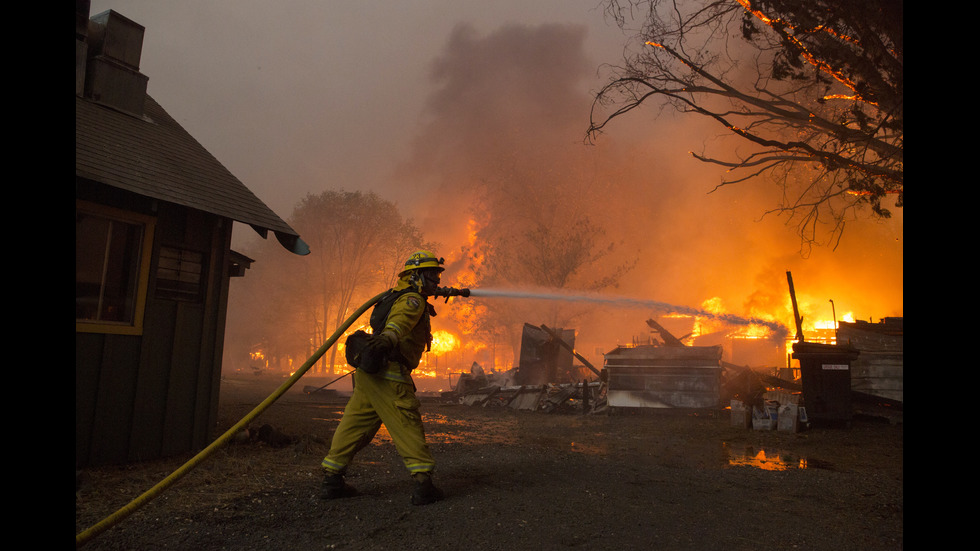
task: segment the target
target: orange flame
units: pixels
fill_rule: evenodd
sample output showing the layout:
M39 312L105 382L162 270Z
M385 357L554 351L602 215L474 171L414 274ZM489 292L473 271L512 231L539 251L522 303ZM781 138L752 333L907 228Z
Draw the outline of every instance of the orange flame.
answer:
M444 330L437 330L432 332L432 343L429 353L437 355L441 355L459 349L459 340L451 332Z

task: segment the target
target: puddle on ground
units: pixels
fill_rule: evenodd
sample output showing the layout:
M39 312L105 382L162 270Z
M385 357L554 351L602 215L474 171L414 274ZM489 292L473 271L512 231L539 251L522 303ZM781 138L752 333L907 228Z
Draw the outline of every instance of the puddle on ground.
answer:
M516 420L512 418L492 419L483 419L476 426L471 422L436 413L423 413L423 420L427 439L430 443L447 444L488 444L517 445L529 443L518 429ZM722 441L723 467L745 466L770 471L782 471L796 469L818 469L835 470L831 462L802 456L781 450L763 449L749 445L741 446ZM611 449L609 443L599 438L590 443L538 437L532 442L536 445L563 449L576 453L601 456L616 452ZM327 422L337 422L342 415L342 409L334 407L325 407L314 419ZM383 425L376 436L376 441L390 441L390 435Z
M735 449L726 443L722 443L728 466L747 466L764 470L779 471L794 469L833 469L833 465L826 461L806 458L789 452L758 449L752 446L747 446L740 450Z

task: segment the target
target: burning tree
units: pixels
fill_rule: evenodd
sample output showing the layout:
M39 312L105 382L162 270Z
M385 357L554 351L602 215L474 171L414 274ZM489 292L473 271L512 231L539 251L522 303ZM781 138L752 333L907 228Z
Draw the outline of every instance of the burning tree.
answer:
M596 93L588 135L593 139L613 120L656 98L680 113L696 113L716 122L751 147L724 159L708 153L694 155L695 159L725 167L726 174L718 188L761 177L768 177L782 186L785 199L769 213L786 214L795 224L806 246L818 243L827 235L838 244L847 218L864 206L870 206L872 216L886 218L891 214L882 201L894 195L896 208L903 207L903 3L896 0L841 1L824 0L606 0L606 10L624 30L638 12L643 15L637 39L641 49L628 54L609 82Z
M568 25L527 26L509 24L483 37L472 26L456 26L443 53L433 62L432 77L435 90L427 102L427 122L421 129L415 156L400 172L428 185L438 186L433 218L446 227L460 228L468 221L468 241L457 251L449 250L444 284L485 289L491 287L595 290L610 285L630 264L612 233L621 230L608 224L613 215L603 206L612 203L609 178L597 176L595 154L608 148L586 148L574 139L581 131L581 114L592 102L584 84L592 75L592 65L585 54L585 28ZM525 301L459 301L445 316L456 321L464 341L478 341L497 360L496 350L510 348L518 359L522 328L526 321L562 328L569 319L567 304L558 322L553 301L545 307Z
M622 277L635 266L636 260L618 250L615 241L607 237L603 224L590 215L584 204L592 199L585 191L589 181L571 176L557 184L547 175L529 168L485 182L480 198L470 209L472 215L470 241L462 248L468 277L464 284L482 288L598 291L616 286ZM474 332L489 342L506 342L514 351L514 358L518 358L523 325L528 320L564 328L575 319L581 306L550 302L545 305L519 301L495 301L479 305L479 315L468 320ZM463 308L454 316L464 316L472 312Z

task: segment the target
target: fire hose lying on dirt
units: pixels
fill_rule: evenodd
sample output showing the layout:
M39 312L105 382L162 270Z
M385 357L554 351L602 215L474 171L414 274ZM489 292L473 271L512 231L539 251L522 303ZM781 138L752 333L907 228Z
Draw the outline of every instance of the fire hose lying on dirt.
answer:
M286 392L325 354L357 319L386 295L387 290L368 300L349 317L345 321L297 371L284 382L278 389L238 422L208 446L171 474L156 485L113 514L75 536L77 549L95 537L123 520L171 486L213 453L230 441ZM470 290L445 287L438 287L433 296L445 296L447 303L451 296L470 297Z

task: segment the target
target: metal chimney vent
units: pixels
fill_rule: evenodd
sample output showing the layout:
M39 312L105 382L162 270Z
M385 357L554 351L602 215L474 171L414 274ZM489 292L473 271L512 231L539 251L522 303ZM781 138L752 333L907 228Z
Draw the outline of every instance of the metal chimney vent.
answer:
M108 10L91 18L88 31L88 54L85 83L85 97L130 113L142 116L148 78L139 72L139 67L145 28L112 10Z

